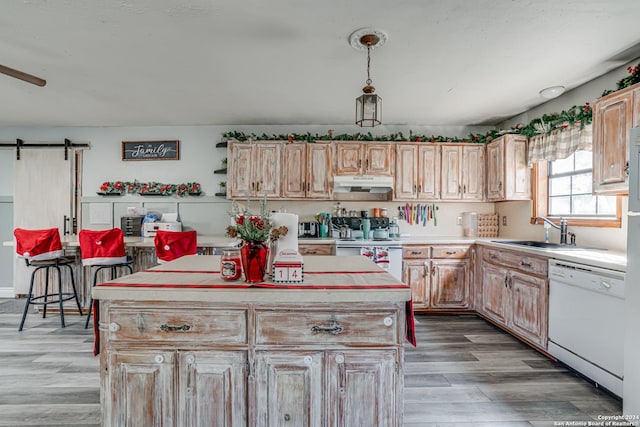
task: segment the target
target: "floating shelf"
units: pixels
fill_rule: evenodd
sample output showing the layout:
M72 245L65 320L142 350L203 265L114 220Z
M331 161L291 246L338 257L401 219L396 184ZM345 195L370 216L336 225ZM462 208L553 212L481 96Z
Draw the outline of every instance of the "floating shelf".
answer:
M227 169L225 166L225 168L214 170L214 174L227 174Z
M223 141L223 142L216 143L216 148L226 148L228 145L227 141Z
M225 197L226 199L227 193L225 192L217 192L216 191L215 196L221 197Z

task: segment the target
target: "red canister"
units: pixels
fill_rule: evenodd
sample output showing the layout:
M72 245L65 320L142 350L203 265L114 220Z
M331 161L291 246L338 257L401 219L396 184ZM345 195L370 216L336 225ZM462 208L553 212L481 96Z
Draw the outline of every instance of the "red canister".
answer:
M223 250L220 262L220 274L223 279L228 281L237 280L241 277L242 270L241 263L240 252L238 248L229 248Z
M380 217L380 208L376 207L374 208L373 209L373 217Z

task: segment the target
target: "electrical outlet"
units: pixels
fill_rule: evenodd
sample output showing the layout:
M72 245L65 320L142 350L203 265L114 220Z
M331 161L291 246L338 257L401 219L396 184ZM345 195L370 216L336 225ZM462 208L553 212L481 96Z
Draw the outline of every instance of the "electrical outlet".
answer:
M507 226L507 217L506 215L502 217L502 224L503 226Z
M462 217L460 216L459 215L456 219L456 225L462 225Z

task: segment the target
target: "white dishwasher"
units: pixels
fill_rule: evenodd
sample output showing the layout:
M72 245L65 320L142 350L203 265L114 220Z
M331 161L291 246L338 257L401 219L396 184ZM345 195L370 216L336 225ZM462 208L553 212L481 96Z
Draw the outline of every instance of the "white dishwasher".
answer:
M557 260L549 260L549 333L548 351L559 360L617 395L622 396L623 389L622 385L624 361L624 336L625 330L624 273L617 271Z

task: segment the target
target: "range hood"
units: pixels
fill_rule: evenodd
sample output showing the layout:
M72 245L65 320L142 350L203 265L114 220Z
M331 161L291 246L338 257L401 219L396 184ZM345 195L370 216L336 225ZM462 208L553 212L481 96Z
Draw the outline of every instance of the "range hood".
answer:
M393 183L393 177L381 176L359 175L361 176L334 176L334 200L391 200Z

